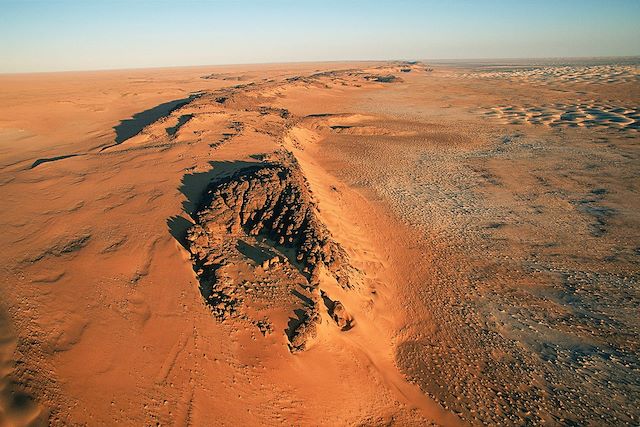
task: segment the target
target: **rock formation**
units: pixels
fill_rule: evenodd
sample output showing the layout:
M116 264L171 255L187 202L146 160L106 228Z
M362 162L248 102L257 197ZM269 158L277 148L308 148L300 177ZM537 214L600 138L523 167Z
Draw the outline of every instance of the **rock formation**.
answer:
M352 288L350 280L354 269L350 266L346 252L332 237L328 229L318 218L318 211L306 181L295 160L286 154L274 161L266 161L244 168L229 176L210 184L194 217L195 223L187 232L188 247L194 262L194 268L199 278L202 295L216 317L222 321L236 313L241 302L252 289L246 285L240 285L241 279L250 280L274 280L281 291L300 295L304 307L296 311L297 319L292 319L287 330L291 352L305 349L308 341L317 335L317 326L321 320L318 288L323 268L344 289ZM242 278L227 271L247 260L238 248L238 242L250 238L271 248L267 251L255 252L249 271ZM351 322L339 301L330 313L340 328L346 330L350 328ZM311 289L308 297L295 289ZM295 281L295 274L303 277L304 285Z

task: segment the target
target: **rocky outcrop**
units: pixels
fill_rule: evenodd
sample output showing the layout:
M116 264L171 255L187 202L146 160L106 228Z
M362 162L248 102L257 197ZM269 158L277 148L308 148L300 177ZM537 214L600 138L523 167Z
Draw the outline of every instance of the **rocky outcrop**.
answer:
M351 329L352 325L352 318L347 312L343 304L339 301L334 301L334 304L332 308L329 313L340 329L344 331Z
M192 256L194 267L200 281L200 291L215 317L223 321L231 317L245 318L258 326L261 333L266 334L265 321L251 318L256 309L243 310L244 305L257 298L262 306L275 304L293 310L295 316L290 317L286 330L290 351L295 352L305 350L318 334L318 326L321 322L320 277L323 270L331 276L344 288L352 288L351 279L355 270L350 266L347 254L333 238L318 216L318 211L306 181L294 158L285 154L272 161L264 161L242 169L230 176L210 184L199 207L193 217L195 223L187 232L187 246ZM343 331L351 328L351 320L338 301L329 313Z
M205 257L211 242L224 236L245 232L251 236L264 235L278 245L295 249L295 261L307 276L312 285L317 285L320 270L323 266L337 281L342 287L350 287L348 262L346 253L332 238L326 227L317 217L317 208L313 202L305 180L297 165L286 166L278 163L266 163L243 169L232 176L211 186L207 191L204 202L196 216L196 225L189 230L188 239L191 243L190 250L199 258Z
M289 347L291 352L293 353L305 350L312 340L316 338L318 333L317 330L318 326L321 322L321 316L316 304L308 307L298 316L301 317L293 322L287 332L289 340Z
M368 81L372 81L382 83L393 83L400 82L403 80L398 77L393 75L365 75L364 78Z

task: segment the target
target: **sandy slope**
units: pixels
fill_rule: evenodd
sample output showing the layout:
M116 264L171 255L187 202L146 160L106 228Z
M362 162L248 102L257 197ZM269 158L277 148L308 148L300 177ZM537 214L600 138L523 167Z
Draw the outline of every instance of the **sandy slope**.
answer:
M477 69L401 64L339 63L178 69L1 77L0 172L3 230L1 351L3 399L0 422L69 424L292 425L398 425L506 423L637 423L638 388L638 230L637 73L633 67L555 69L476 77ZM342 286L328 263L316 277L294 258L297 243L283 244L251 234L222 219L208 223L224 249L212 267L194 265L186 235L202 208L203 194L223 178L276 161L287 151L293 155L321 223L344 254L351 287ZM291 353L292 334L303 310L315 310L320 320L301 352ZM218 271L217 289L233 292L235 302L214 316L206 293L208 267ZM354 325L342 332L325 301L341 301ZM278 256L278 266L264 265L264 254ZM546 82L555 77L563 92ZM611 79L588 78L612 72Z

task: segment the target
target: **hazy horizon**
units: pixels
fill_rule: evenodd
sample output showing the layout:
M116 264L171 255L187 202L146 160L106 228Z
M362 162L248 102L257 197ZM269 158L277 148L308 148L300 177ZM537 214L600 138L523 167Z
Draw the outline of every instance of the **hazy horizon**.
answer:
M511 2L500 0L482 3L459 0L446 5L428 1L329 1L319 4L281 0L266 2L252 0L235 2L146 0L127 2L119 0L83 2L77 0L31 1L0 0L3 10L3 20L0 32L0 73L62 71L298 62L385 60L395 59L462 60L634 57L640 55L640 2L618 0L604 4L595 1L533 2Z
M297 64L350 63L370 63L401 62L419 62L437 65L463 65L467 66L476 64L481 65L528 65L541 65L561 63L565 61L570 64L583 62L588 64L601 62L606 64L615 63L627 63L627 59L632 64L640 63L640 55L623 55L621 56L587 56L573 57L567 56L545 57L516 57L506 58L494 57L472 58L395 58L320 60L302 60L258 62L214 63L167 65L133 66L127 67L93 68L54 70L1 71L0 75L21 74L62 73L113 71L182 68L230 67L241 66L257 66Z

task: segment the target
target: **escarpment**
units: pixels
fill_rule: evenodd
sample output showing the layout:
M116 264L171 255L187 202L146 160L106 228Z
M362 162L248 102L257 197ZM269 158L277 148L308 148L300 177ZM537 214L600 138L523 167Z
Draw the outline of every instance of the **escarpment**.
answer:
M317 336L317 327L321 323L320 308L320 288L322 269L344 289L353 288L351 279L355 270L350 265L346 252L332 237L330 232L320 219L306 180L294 159L286 156L283 160L259 163L242 169L227 177L210 184L194 217L195 224L188 230L187 241L200 282L202 295L216 317L222 320L237 315L256 324L265 321L244 313L256 313L255 307L260 306L259 299L270 300L293 312L297 317L292 317L285 330L292 352L305 349L309 341ZM253 299L250 309L243 310L243 303ZM268 317L268 309L263 314Z

